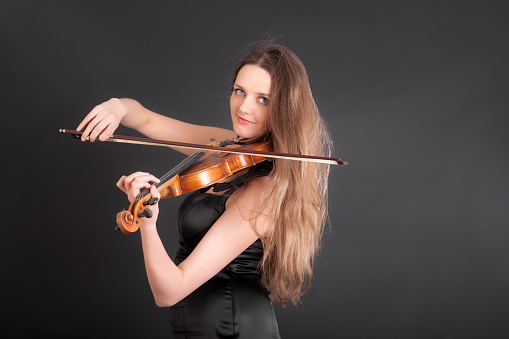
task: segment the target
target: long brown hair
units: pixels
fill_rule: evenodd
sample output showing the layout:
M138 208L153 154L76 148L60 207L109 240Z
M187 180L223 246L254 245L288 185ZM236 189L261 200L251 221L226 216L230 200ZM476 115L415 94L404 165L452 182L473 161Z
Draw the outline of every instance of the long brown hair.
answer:
M300 303L300 298L310 286L315 255L320 246L323 230L327 217L327 201L329 165L277 159L270 175L270 181L264 194L255 210L260 211L264 203L270 200L270 208L271 226L261 238L264 249L264 255L260 265L263 286L269 291L272 299L284 307L290 299L294 304ZM268 71L272 79L269 104L268 127L268 137L272 140L274 152L324 156L331 156L331 140L327 129L313 99L306 70L300 59L290 50L280 45L272 43L264 43L248 54L235 68L234 81L242 67L247 64L256 65Z

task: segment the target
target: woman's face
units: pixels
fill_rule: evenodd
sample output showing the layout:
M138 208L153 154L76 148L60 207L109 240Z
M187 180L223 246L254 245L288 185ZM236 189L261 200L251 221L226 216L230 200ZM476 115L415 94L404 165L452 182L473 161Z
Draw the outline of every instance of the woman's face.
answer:
M253 138L267 133L267 119L269 110L268 107L270 98L271 80L271 76L267 71L256 65L245 65L240 70L235 81L230 101L231 116L233 124L233 129L240 138Z

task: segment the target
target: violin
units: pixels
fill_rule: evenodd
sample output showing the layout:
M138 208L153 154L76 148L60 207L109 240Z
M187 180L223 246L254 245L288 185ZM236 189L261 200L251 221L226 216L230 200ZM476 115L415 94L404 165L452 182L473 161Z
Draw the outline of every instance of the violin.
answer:
M209 186L222 180L246 168L250 167L267 160L267 157L250 155L235 153L217 153L204 157L205 152L199 152L190 156L160 179L160 183L155 186L161 195L160 199L165 199L174 197L194 191ZM145 217L149 218L152 217L152 212L148 207L153 204L157 203L157 199L152 197L149 190L145 189L145 191L139 194L127 210L122 211L117 214L116 220L119 229L126 234L134 232L140 227L141 218ZM239 147L245 150L266 151L271 152L271 143L267 141L253 144L249 144ZM189 162L191 165L185 168ZM181 167L186 169L180 171Z
M175 148L183 148L200 150L185 159L162 177L156 187L161 195L161 199L171 198L197 190L214 184L242 170L262 162L270 158L280 158L294 160L316 162L339 165L347 165L348 163L338 158L333 158L272 152L272 146L270 141L257 139L244 140L243 145L235 148L214 146L215 145L201 145L171 141L113 135L106 141L131 143L158 146L165 146ZM134 232L139 228L142 217L151 218L153 213L148 207L157 203L157 198L152 198L149 190L144 189L131 204L128 209L117 213L116 219L118 227L125 234ZM61 133L71 134L74 138L79 139L82 132L73 130L60 129ZM206 157L205 151L217 151Z

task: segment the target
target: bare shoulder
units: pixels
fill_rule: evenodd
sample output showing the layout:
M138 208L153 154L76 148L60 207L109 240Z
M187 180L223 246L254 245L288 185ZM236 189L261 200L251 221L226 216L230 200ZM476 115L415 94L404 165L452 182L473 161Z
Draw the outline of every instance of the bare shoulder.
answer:
M261 177L258 177L251 180L247 184L236 191L228 200L226 205L226 209L237 209L246 220L255 217L256 221L256 227L259 233L261 234L265 233L267 226L267 220L271 203L264 203L267 201L260 201L268 199L264 197L264 195L270 181L270 177L265 176Z

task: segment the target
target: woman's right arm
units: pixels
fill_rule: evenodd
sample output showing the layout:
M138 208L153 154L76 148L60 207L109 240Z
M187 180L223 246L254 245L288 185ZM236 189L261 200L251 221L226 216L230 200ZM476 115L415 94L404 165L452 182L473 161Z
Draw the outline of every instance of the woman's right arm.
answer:
M92 142L97 139L104 141L110 137L120 124L136 130L150 138L155 139L168 140L200 144L204 144L212 138L222 140L236 136L233 131L216 127L196 125L187 123L158 114L147 109L138 102L134 100L125 98L119 99L113 98L95 107L78 126L76 130L81 131L86 125L81 138L84 142L88 136ZM193 150L178 150L186 154L192 154Z

